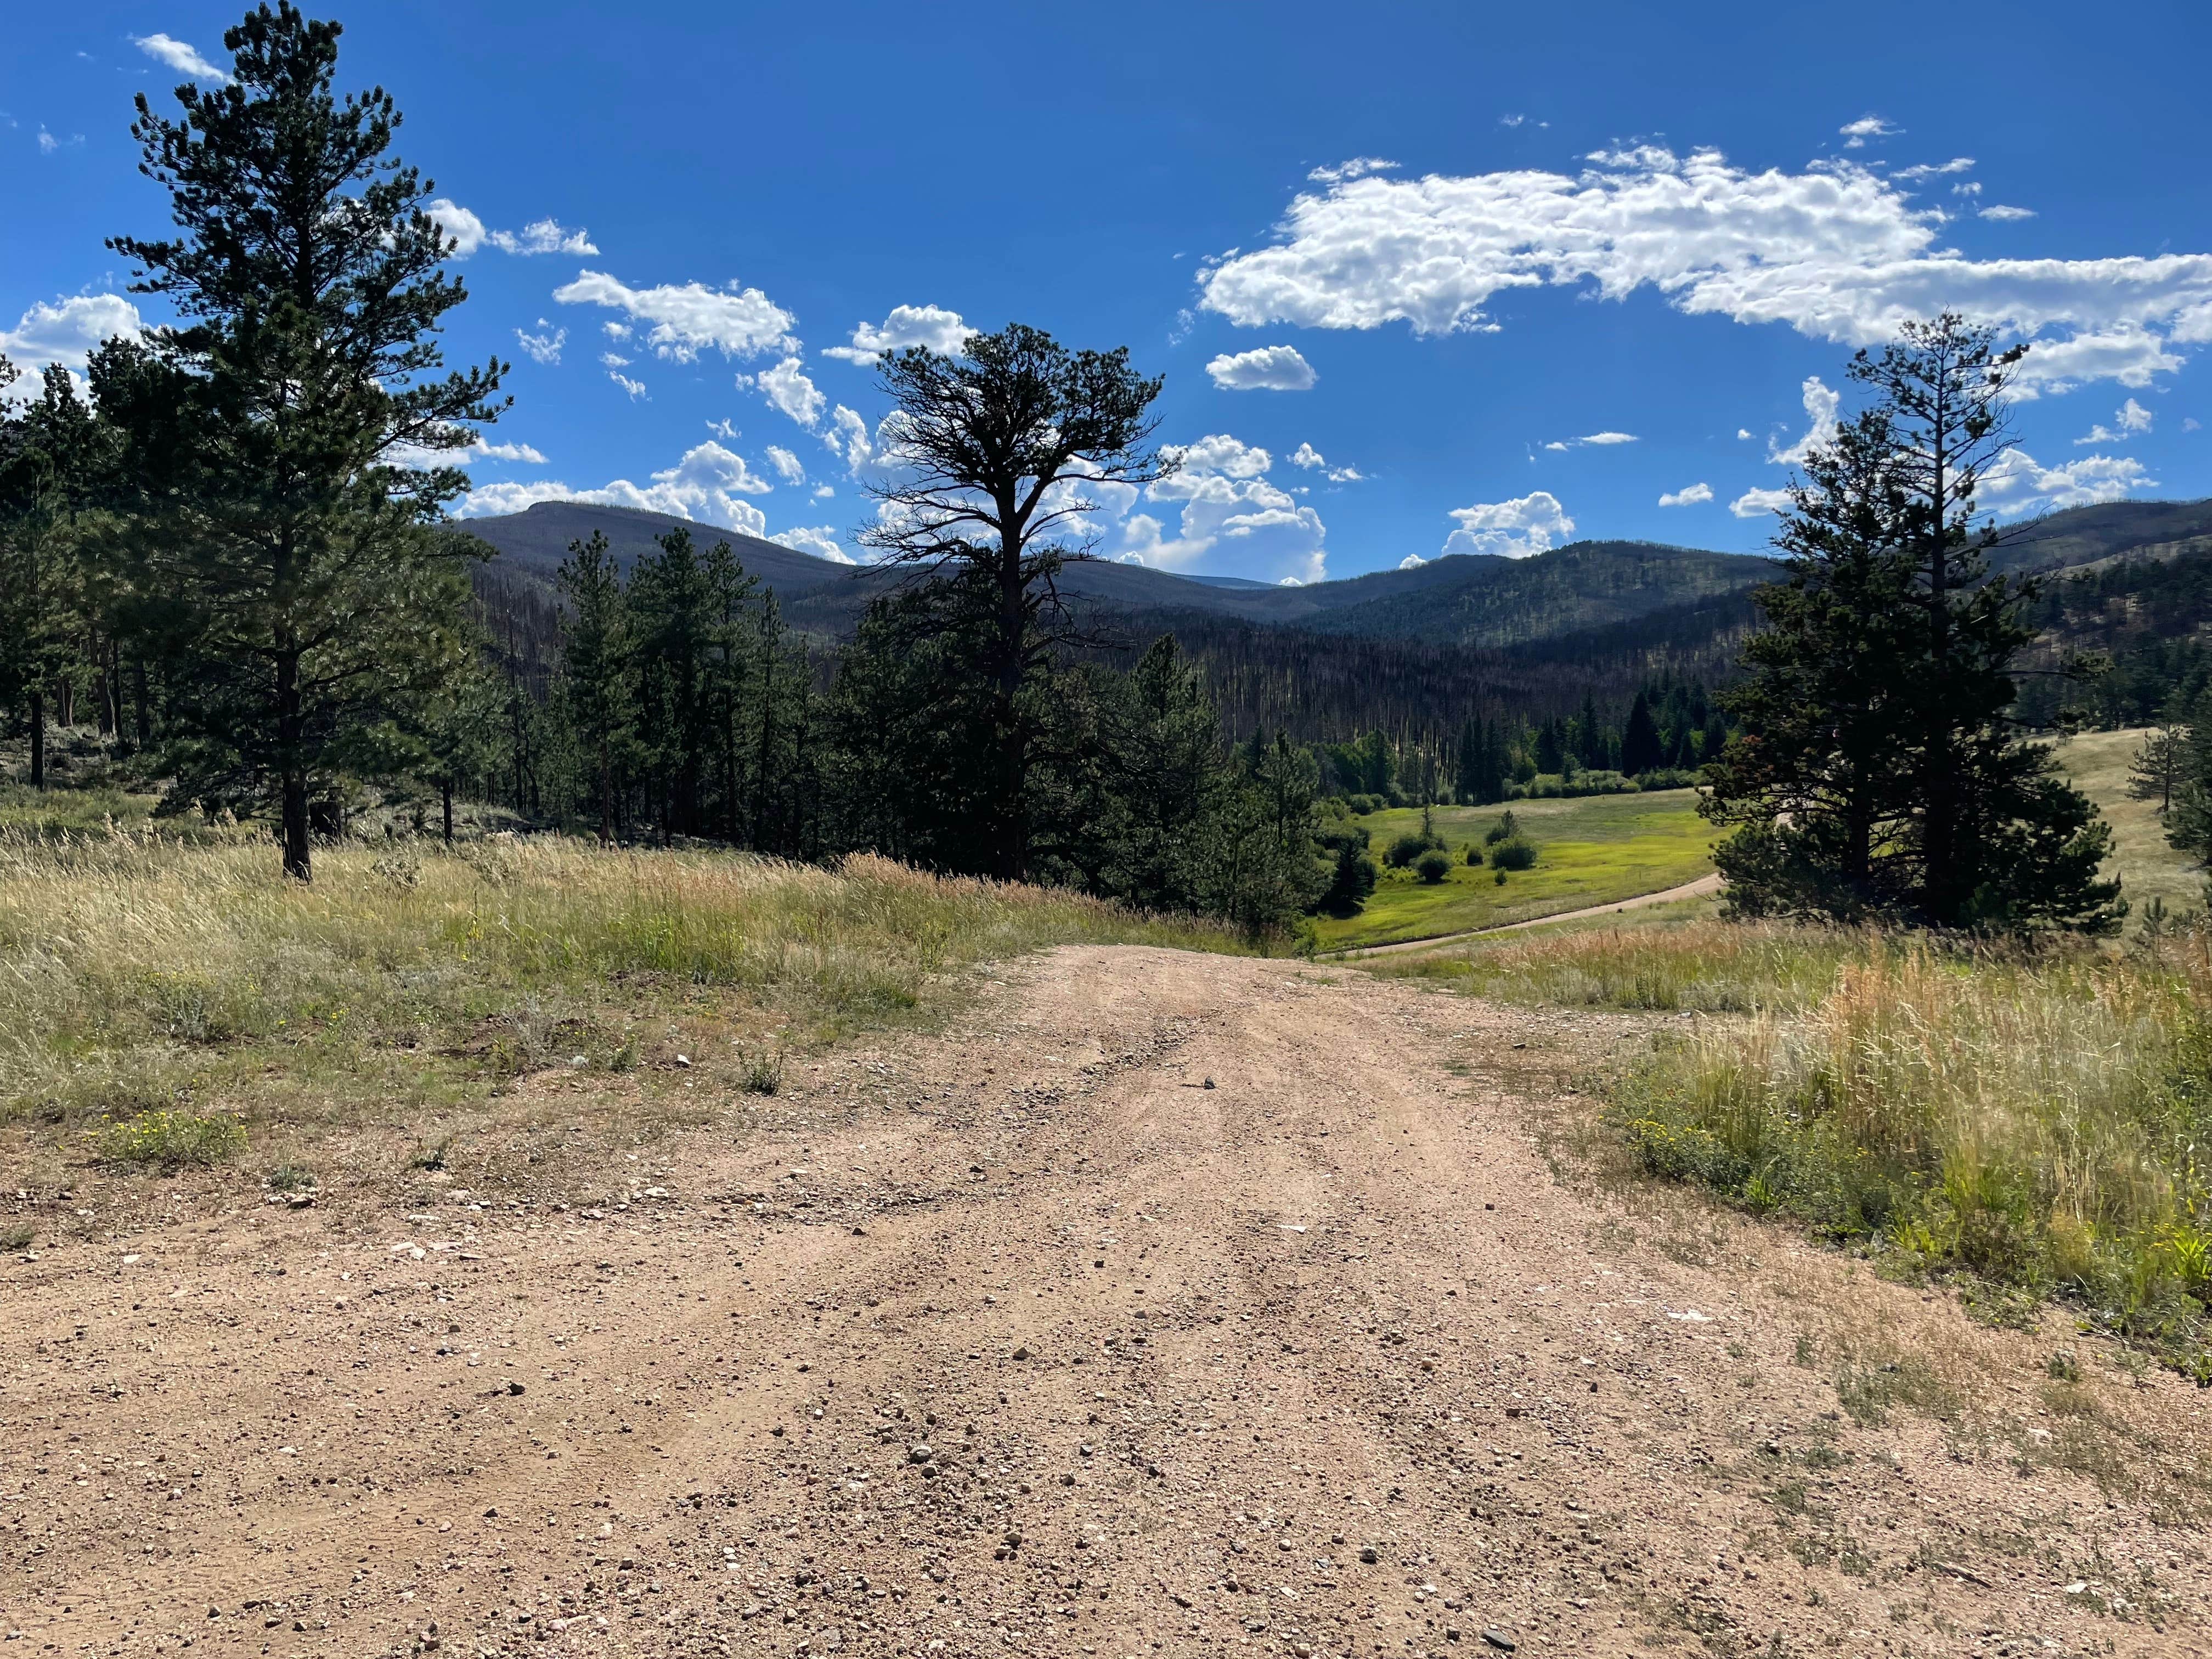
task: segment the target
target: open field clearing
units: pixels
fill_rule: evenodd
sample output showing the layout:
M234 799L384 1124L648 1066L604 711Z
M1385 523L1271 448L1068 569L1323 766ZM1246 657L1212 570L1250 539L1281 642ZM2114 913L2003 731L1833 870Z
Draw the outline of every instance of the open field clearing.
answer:
M1322 949L1337 950L1466 932L1661 890L1694 880L1711 870L1712 827L1696 816L1694 791L1686 790L1511 802L1509 808L1539 851L1534 868L1509 872L1502 886L1491 868L1467 866L1463 858L1468 843L1479 843L1508 806L1435 808L1431 822L1453 858L1453 868L1440 884L1425 884L1412 871L1387 869L1363 912L1346 919L1320 918L1316 932ZM1421 811L1413 808L1385 810L1356 820L1369 830L1377 860L1395 837L1420 830Z
M822 1056L771 1103L710 1092L699 1126L614 1160L612 1199L544 1166L492 1199L465 1144L404 1209L342 1195L304 1210L252 1203L204 1172L165 1185L160 1218L127 1225L89 1188L90 1230L2 1270L15 1345L0 1424L10 1562L0 1613L31 1652L410 1653L657 1654L1498 1651L1622 1655L1674 1652L2172 1653L2206 1642L2206 1393L2051 1322L2033 1331L1976 1326L1948 1295L1902 1285L1620 1167L1574 1080L1649 1048L1654 1016L1535 1012L1470 1003L1347 970L1159 951L1075 946L1022 963L951 1029ZM600 1085L554 1068L516 1086L580 1116Z
M2151 898L2162 899L2169 913L2203 909L2206 872L2193 857L2168 845L2155 800L2139 800L2130 796L2128 781L2134 755L2147 733L2146 728L2081 733L2057 744L2056 752L2062 769L2074 784L2095 800L2114 831L2114 854L2105 872L2119 874L2138 920Z

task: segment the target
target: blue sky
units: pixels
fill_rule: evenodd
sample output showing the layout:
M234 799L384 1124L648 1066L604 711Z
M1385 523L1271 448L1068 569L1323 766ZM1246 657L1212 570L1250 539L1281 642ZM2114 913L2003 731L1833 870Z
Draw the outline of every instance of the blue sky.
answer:
M2105 497L2212 495L2212 148L2199 75L2212 34L2202 5L1826 8L1749 5L975 7L472 3L349 7L340 82L387 86L406 114L398 151L436 180L473 295L448 330L454 358L508 357L515 406L472 464L480 511L560 494L665 507L825 552L850 550L885 443L864 349L1023 319L1167 375L1162 437L1188 451L1174 483L1101 497L1100 550L1176 568L1276 580L1350 575L1451 550L1523 553L1582 537L1636 537L1746 551L1765 544L1789 455L1832 406L1850 348L1909 315L1956 303L2034 341L2016 459L1991 494L2009 515ZM18 9L0 68L0 349L19 362L80 362L87 340L133 320L106 235L163 226L163 197L135 171L129 98L171 88L197 57L219 70L233 5L88 3Z

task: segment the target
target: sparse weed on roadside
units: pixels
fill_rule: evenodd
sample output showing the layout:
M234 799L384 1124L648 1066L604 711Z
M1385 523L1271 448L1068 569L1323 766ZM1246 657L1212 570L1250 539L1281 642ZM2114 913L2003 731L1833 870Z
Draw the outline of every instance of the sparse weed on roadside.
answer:
M243 1120L228 1113L201 1114L182 1109L162 1109L143 1113L127 1120L103 1124L90 1135L98 1157L106 1162L139 1166L171 1173L189 1166L210 1165L228 1160L244 1148L246 1138Z

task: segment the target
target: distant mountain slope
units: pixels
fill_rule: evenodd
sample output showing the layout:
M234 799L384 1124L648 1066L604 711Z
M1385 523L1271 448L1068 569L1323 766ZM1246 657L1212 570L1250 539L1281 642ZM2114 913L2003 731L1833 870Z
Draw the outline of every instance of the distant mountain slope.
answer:
M1475 647L1501 646L1592 629L1742 588L1770 576L1773 567L1759 558L1630 542L1582 543L1520 561L1488 556L1453 556L1413 567L1303 586L1274 586L1234 578L1188 577L1138 565L1103 561L1071 562L1059 577L1060 590L1078 603L1133 617L1150 612L1215 615L1262 625ZM601 531L624 568L681 519L630 509L573 502L544 502L518 514L466 520L458 526L499 550L503 563L533 578L550 579L571 544ZM901 573L838 564L741 533L692 523L701 545L726 538L744 566L776 590L793 625L830 637L846 636L869 600L902 579Z
M2139 550L2153 555L2156 550L2185 550L2186 544L2212 537L2212 499L2187 501L2116 501L2073 508L2004 528L1990 561L1994 569L2010 572L2039 572L2084 565Z
M1416 571L1389 574L1419 580L1376 585L1370 597L1335 606L1305 624L1318 631L1496 648L1631 623L1644 616L1742 591L1774 577L1777 567L1768 559L1631 542L1585 542L1519 560L1468 556L1438 560ZM1376 581L1364 577L1340 586L1350 591Z
M687 525L702 549L726 539L744 567L782 593L817 586L850 575L853 567L819 558L744 533L689 521L677 516L577 502L539 502L520 514L461 520L455 527L496 548L503 560L531 574L550 580L572 542L587 540L594 531L604 532L620 566L626 570L638 556L653 550L655 538L678 525Z

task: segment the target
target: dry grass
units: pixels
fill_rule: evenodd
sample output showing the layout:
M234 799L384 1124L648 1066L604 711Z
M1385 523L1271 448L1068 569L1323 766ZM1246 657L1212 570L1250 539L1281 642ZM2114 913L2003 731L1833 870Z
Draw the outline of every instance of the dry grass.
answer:
M1203 924L1146 917L1062 892L934 878L868 857L833 871L723 853L611 851L568 840L336 848L319 854L313 886L286 881L264 839L191 846L146 830L58 834L50 823L0 829L0 1118L50 1146L87 1146L143 1164L126 1152L165 1124L236 1116L262 1154L296 1153L322 1132L382 1123L409 1135L551 1068L629 1088L686 1054L686 1079L769 1091L787 1054L854 1031L928 1017L952 998L971 965L1064 941L1122 941L1234 949L1231 937Z
M2204 1342L2212 1269L2212 941L2197 930L2123 954L2090 947L2032 951L1854 932L1694 921L1671 927L1610 927L1480 945L1449 958L1376 967L1513 1000L1719 1013L1666 1034L1613 1087L1612 1120L1645 1170L1705 1186L1751 1212L1783 1212L1880 1257L1892 1271L1957 1275L1990 1317L2023 1318L2048 1294L2070 1298L2092 1325L2149 1342L2212 1376Z
M1515 934L1474 941L1439 954L1378 958L1360 965L1382 976L1438 980L1474 994L1540 1004L1644 1010L1742 1012L1804 1007L1828 991L1842 963L1866 958L1883 947L1880 936L1860 931L1819 930L1775 924L1735 924L1712 920L1710 904L1698 904L1684 914L1636 918L1625 926Z

